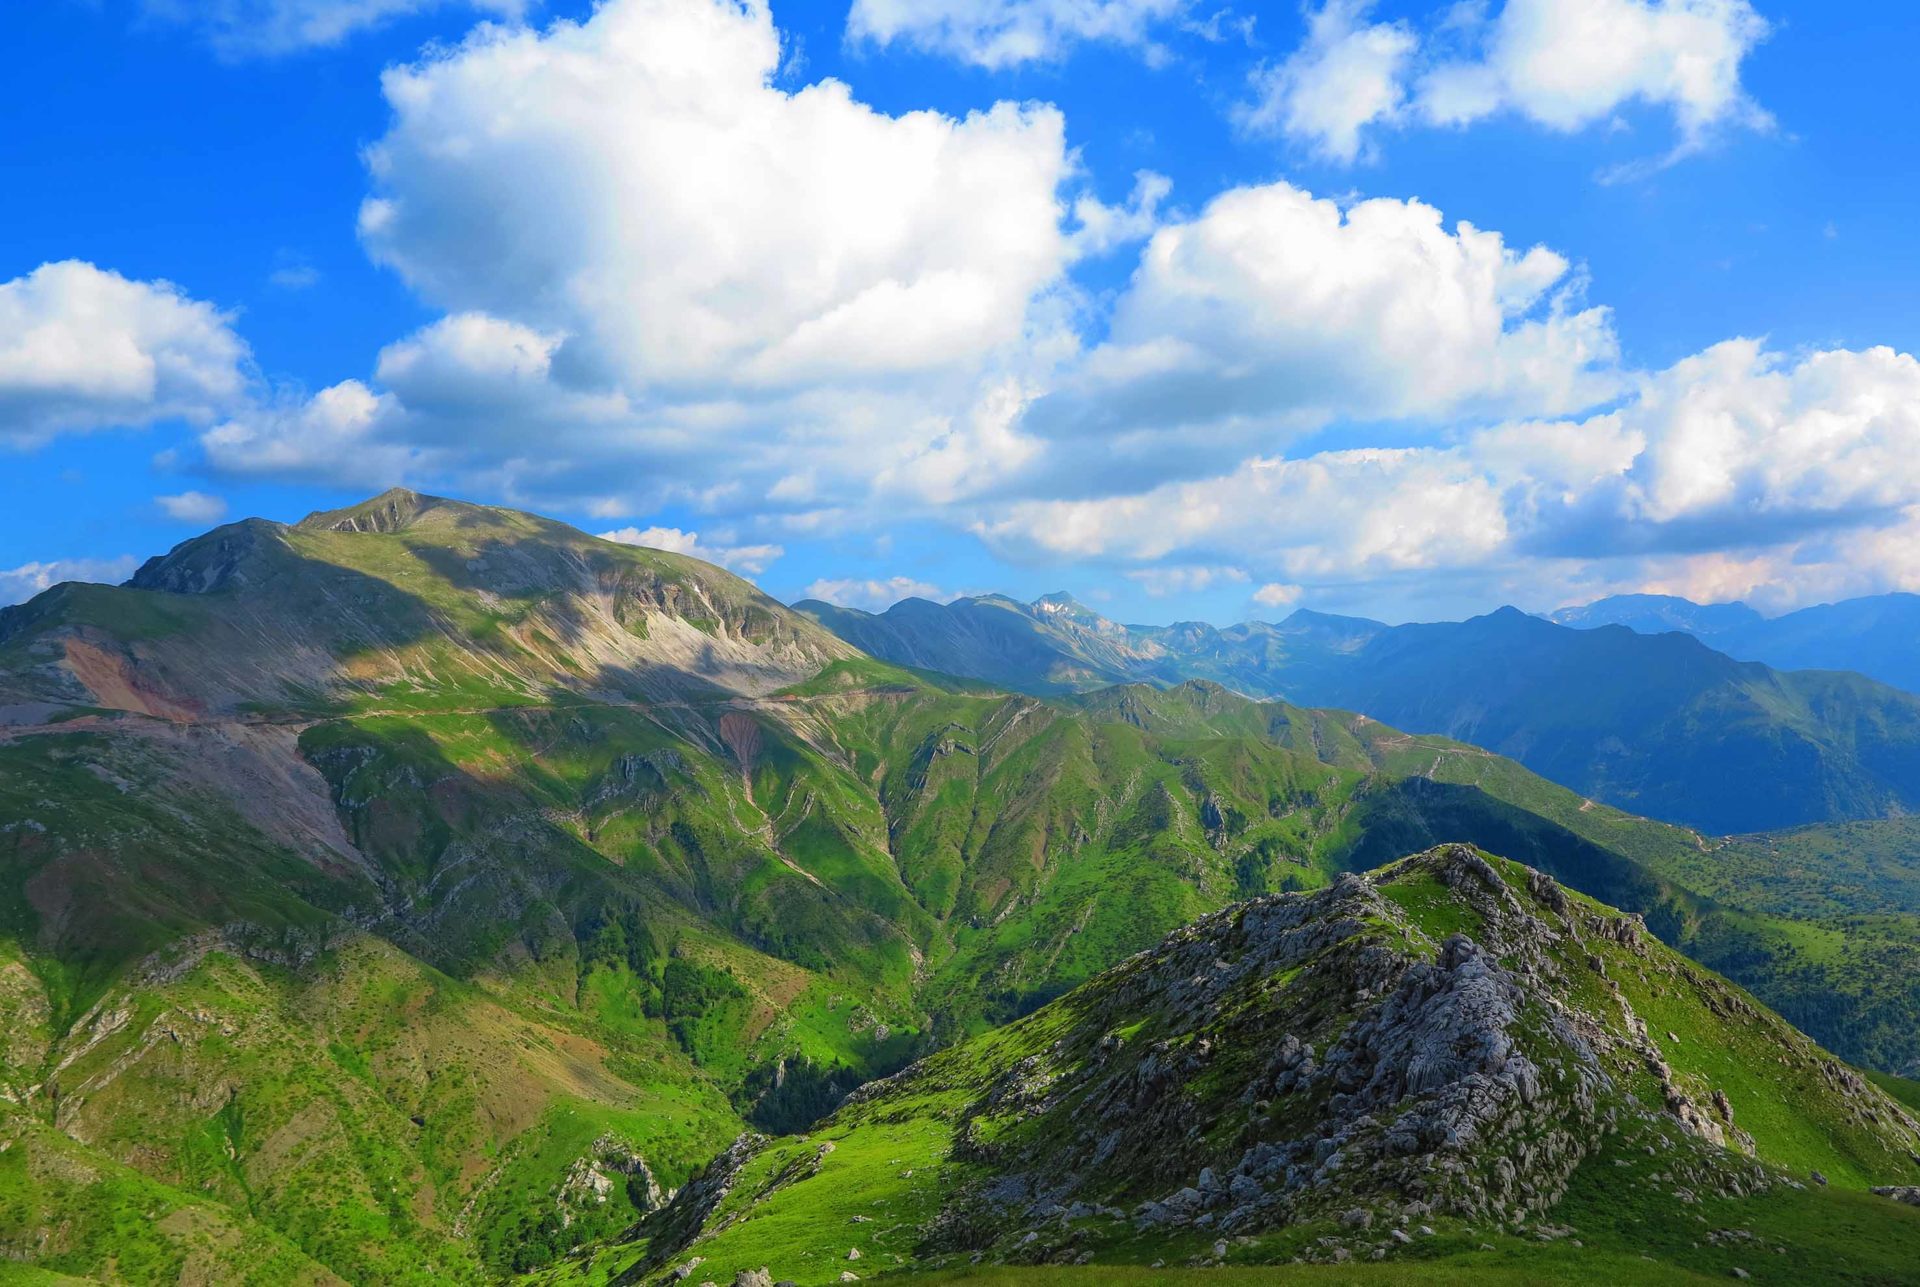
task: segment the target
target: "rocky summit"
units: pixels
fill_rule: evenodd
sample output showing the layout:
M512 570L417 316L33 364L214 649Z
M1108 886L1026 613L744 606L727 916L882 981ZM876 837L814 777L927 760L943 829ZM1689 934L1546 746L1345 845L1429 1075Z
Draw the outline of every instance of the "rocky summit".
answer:
M804 1139L742 1138L636 1233L631 1248L595 1258L620 1282L701 1275L719 1281L762 1266L797 1283L838 1281L850 1241L881 1262L968 1266L1115 1263L1198 1265L1431 1259L1439 1250L1469 1251L1494 1271L1592 1249L1600 1264L1640 1239L1687 1235L1682 1263L1791 1281L1832 1272L1795 1220L1828 1183L1920 1178L1920 1120L1729 984L1662 947L1639 921L1565 889L1544 874L1463 846L1443 846L1312 893L1259 898L1194 923L1031 1016L866 1087ZM1920 1222L1891 1200L1873 1200L1890 1256L1920 1254Z

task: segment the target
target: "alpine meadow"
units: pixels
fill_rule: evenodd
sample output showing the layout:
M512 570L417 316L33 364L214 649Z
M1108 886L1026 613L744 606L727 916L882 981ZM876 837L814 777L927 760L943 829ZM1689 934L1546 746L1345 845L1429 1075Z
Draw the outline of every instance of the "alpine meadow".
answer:
M1920 272L1907 215L1920 200L1920 14L1882 0L1299 0L88 0L9 12L0 275L0 1283L134 1287L796 1287L1764 1283L1920 1287Z

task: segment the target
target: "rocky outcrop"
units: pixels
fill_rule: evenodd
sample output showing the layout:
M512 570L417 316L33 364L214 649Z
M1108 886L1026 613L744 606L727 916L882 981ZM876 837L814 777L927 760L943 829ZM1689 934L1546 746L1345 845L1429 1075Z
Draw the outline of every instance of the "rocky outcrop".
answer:
M956 1133L955 1156L996 1172L927 1229L930 1250L997 1249L1014 1261L1071 1258L1074 1222L1122 1209L1133 1226L1252 1234L1327 1219L1360 1238L1354 1249L1389 1254L1424 1217L1497 1225L1542 1217L1560 1200L1574 1170L1606 1138L1625 1129L1686 1153L1665 1180L1682 1202L1701 1192L1750 1193L1785 1180L1739 1157L1753 1150L1727 1094L1674 1072L1611 973L1668 969L1715 1014L1757 1021L1761 1014L1724 984L1684 964L1656 963L1640 920L1593 909L1535 870L1512 879L1471 848L1446 846L1311 895L1259 899L1186 928L1070 1001L1078 1033L1009 1066L981 1093ZM1573 1003L1573 970L1595 977L1608 1003ZM912 1073L860 1097L882 1100L913 1083ZM1828 1060L1827 1082L1843 1094L1851 1073ZM1650 1073L1659 1095L1642 1101L1630 1087ZM1433 923L1458 925L1434 941ZM1008 1241L1009 1228L1036 1235Z
M555 1200L562 1228L571 1227L575 1219L610 1202L617 1186L624 1186L631 1202L643 1216L664 1206L670 1195L661 1187L645 1159L624 1142L612 1135L603 1135L592 1144L584 1155L574 1161L562 1179Z
M968 1155L1009 1172L989 1195L1042 1210L1078 1199L1123 1175L1184 1174L1183 1182L1133 1205L1133 1218L1143 1225L1196 1226L1241 1233L1392 1193L1434 1209L1494 1217L1548 1207L1601 1129L1597 1092L1609 1083L1591 1040L1568 1017L1540 1004L1538 937L1554 932L1524 912L1503 879L1475 852L1457 846L1414 861L1479 913L1481 942L1465 932L1447 936L1430 958L1382 943L1381 924L1410 939L1419 934L1371 882L1353 875L1315 896L1259 900L1180 932L1156 953L1132 962L1108 1002L1113 1010L1168 1014L1170 1032L1137 1051L1116 1034L1104 1038L1082 1059L1070 1048L1020 1062L985 1092L959 1142ZM1247 1119L1237 1153L1222 1158L1195 1128L1224 1072L1250 1049L1263 1052L1236 1096ZM1277 978L1292 975L1303 1031L1271 1035L1260 1021L1221 1024ZM1042 1132L1026 1147L1004 1143L1007 1117L1034 1119L1047 1115L1087 1123L1068 1139ZM1525 1132L1524 1147L1493 1147ZM1336 1029L1326 1020L1349 1012L1354 1018Z
M748 1132L737 1137L731 1145L677 1192L664 1208L643 1219L627 1236L642 1236L650 1239L648 1255L627 1274L615 1280L615 1287L642 1281L646 1273L665 1264L690 1245L719 1206L730 1193L743 1168L766 1143L766 1137Z

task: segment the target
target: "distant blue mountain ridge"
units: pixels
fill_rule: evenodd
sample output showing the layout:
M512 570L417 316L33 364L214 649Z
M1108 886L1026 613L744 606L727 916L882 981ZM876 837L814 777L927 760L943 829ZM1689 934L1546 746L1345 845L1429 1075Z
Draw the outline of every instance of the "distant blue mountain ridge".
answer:
M1583 606L1563 608L1549 616L1556 623L1582 629L1619 624L1644 635L1682 631L1737 659L1762 662L1777 669L1850 670L1909 691L1920 691L1920 594L1890 593L1817 605L1769 619L1744 603L1701 604L1673 596L1635 594L1609 597Z
M859 649L888 661L1052 697L1126 683L1213 682L1249 696L1354 711L1410 733L1447 735L1508 757L1592 799L1717 835L1920 812L1920 668L1913 656L1920 597L1884 596L1768 620L1745 605L1701 605L1653 596L1614 599L1573 611L1564 624L1508 607L1467 621L1401 625L1301 611L1274 623L1122 625L1058 593L1028 604L995 594L941 604L911 599L877 615L812 600L794 606Z

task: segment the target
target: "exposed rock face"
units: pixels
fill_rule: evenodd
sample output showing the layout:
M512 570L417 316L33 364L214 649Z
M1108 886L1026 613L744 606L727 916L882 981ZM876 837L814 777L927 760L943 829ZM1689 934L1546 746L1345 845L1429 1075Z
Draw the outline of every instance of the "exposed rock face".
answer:
M652 1241L648 1258L636 1266L636 1270L645 1270L664 1264L689 1244L701 1231L701 1225L728 1195L741 1170L766 1141L765 1137L748 1132L736 1138L731 1145L677 1192L670 1204L641 1225ZM640 1282L637 1274L620 1282Z
M624 1185L635 1205L643 1215L659 1209L668 1199L644 1158L625 1143L611 1135L603 1135L593 1143L585 1155L575 1160L562 1180L556 1200L562 1227L570 1227L576 1216L593 1208L605 1206L612 1198L616 1185Z
M993 1202L1065 1203L1116 1175L1182 1174L1189 1178L1132 1209L1140 1223L1253 1231L1342 1205L1354 1221L1373 1218L1352 1199L1394 1194L1434 1209L1495 1218L1550 1206L1604 1123L1596 1093L1610 1084L1589 1032L1542 1002L1543 938L1560 932L1523 911L1504 881L1474 851L1454 846L1414 860L1480 915L1482 942L1462 932L1447 936L1432 958L1386 948L1373 928L1384 922L1411 934L1400 908L1363 877L1348 877L1318 895L1260 900L1199 923L1126 967L1111 1008L1170 1012L1183 1029L1136 1054L1111 1037L1086 1058L1030 1059L1001 1078L981 1100L982 1116L1058 1114L1090 1124L1078 1136L989 1145L963 1130L970 1155L1008 1173L985 1198ZM1222 1060L1239 1067L1251 1050L1263 1052L1238 1098L1251 1111L1237 1155L1217 1159L1194 1128L1205 1083L1219 1081ZM1278 1035L1219 1019L1242 1011L1272 978L1291 976L1303 994L1303 1032ZM1312 1030L1342 1011L1355 1016L1329 1041ZM1538 878L1561 905L1566 897L1545 877ZM1525 1144L1494 1148L1524 1131Z

